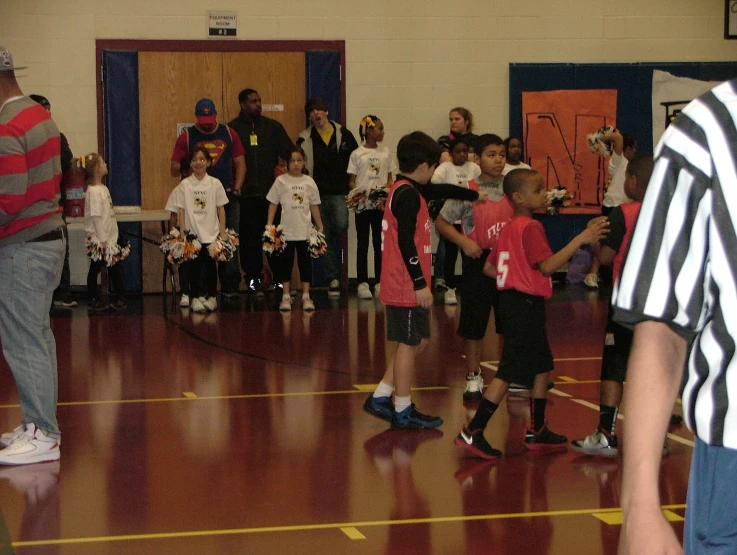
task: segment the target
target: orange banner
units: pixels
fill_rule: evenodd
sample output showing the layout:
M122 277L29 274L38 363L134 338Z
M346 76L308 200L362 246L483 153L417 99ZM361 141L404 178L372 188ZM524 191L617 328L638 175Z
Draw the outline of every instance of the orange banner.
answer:
M523 134L525 161L534 169L542 174L548 189L558 186L565 187L572 196L571 206L564 211L569 213L590 212L601 205L607 180L608 158L602 158L590 152L587 145L587 135L606 125L616 126L617 89L593 89L589 90L564 90L537 92L522 92Z

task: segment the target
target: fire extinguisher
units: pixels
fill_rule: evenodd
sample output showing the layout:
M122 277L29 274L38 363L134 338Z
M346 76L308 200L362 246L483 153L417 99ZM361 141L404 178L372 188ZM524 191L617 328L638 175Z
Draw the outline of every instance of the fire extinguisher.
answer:
M71 167L62 175L62 186L66 193L64 204L64 213L66 217L84 217L85 193L84 171L81 165L80 160L75 158L72 162Z

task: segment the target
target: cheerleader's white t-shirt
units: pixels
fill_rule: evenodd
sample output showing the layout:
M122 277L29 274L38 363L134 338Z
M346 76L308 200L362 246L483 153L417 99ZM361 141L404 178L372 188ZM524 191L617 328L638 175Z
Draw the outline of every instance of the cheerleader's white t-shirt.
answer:
M515 165L511 165L505 162L505 166L502 172L502 176L508 175L507 174L511 171L517 169L531 169L531 168L528 164L521 162L519 164Z
M179 191L174 201L174 207L178 209L183 208L185 212L185 229L195 234L201 243L209 244L216 240L220 231L219 221L217 211L218 207L223 206L229 202L222 183L218 179L206 174L202 180L198 180L196 176L192 175L183 180L179 186Z
M312 225L310 207L321 203L318 189L314 180L306 175L295 177L288 174L278 176L265 198L271 203L282 206L280 223L286 240L300 241L308 239Z
M444 162L439 165L431 179L431 183L442 183L453 184L461 187L468 188L468 181L477 179L481 173L480 167L474 162L468 161L461 166L457 166L450 162Z
M394 157L387 147L380 145L376 148L367 148L364 146L360 146L352 152L347 169L347 173L356 176L356 187L368 192L373 189L384 186L388 183L388 173L394 174L396 170Z
M96 185L88 185L85 195L85 208L84 212L85 222L85 232L89 235L95 236L99 242L105 242L109 244L117 244L118 240L118 229L117 222L111 197L108 188L104 185L98 184ZM99 218L99 233L93 222L93 217Z

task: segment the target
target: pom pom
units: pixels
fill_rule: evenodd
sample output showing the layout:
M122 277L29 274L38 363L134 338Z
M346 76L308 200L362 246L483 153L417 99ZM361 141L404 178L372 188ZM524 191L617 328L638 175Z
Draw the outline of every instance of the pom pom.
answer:
M594 133L588 134L587 137L588 147L591 152L602 157L611 155L611 144L603 140L604 137L612 133L616 129L612 126L603 126Z
M367 206L373 209L383 210L389 193L389 187L377 187L369 192Z
M169 263L176 264L195 259L201 249L201 244L195 235L188 230L182 235L179 230L175 228L162 237L162 241L159 249L166 254Z
M560 208L569 206L572 197L566 189L562 187L556 187L547 192L548 208L548 214L554 215L559 213Z
M320 232L313 226L310 231L310 234L308 240L308 250L312 258L317 258L323 255L327 250L327 243L324 234Z
M354 188L345 198L348 209L353 211L359 213L367 209L366 205L368 198L366 191L360 188Z
M87 235L85 243L86 252L91 261L104 261L107 267L111 267L128 257L130 253L130 243L123 239L119 239L117 244L113 244L103 245L95 235Z
M266 225L265 230L262 236L263 240L263 250L268 253L273 254L278 254L284 251L286 247L286 240L284 236L283 230L281 225L277 226L273 225Z
M238 234L232 229L228 228L226 231L226 237L222 239L218 237L208 248L208 252L211 258L219 262L228 262L235 254L239 241Z

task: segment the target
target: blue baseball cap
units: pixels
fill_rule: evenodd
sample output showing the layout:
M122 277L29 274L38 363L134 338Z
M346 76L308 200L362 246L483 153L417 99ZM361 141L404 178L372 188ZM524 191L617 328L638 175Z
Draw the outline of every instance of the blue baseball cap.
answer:
M214 102L208 98L202 98L196 103L195 112L197 123L202 124L212 124L216 123L217 117L217 111Z

